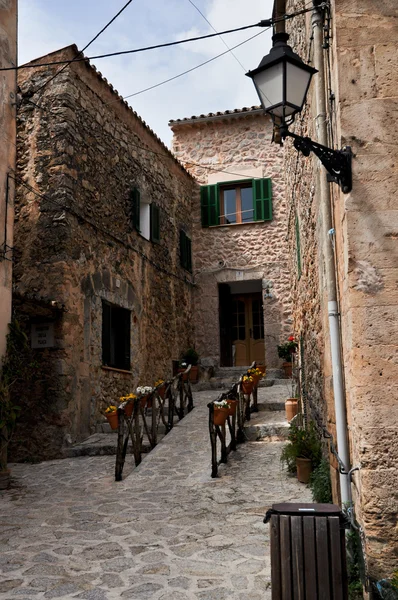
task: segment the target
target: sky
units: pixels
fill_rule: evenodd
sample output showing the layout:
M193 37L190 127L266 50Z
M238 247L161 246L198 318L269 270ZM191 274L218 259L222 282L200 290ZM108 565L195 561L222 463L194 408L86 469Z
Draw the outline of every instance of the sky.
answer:
M257 67L263 55L268 53L271 46L271 31L265 31L233 52L242 64L238 62L230 52L208 64L169 83L126 100L166 144L170 145L172 133L168 126L169 120L254 105L259 103L252 81L245 76L245 71ZM127 0L19 0L19 65L74 43L81 49L100 31L125 4ZM212 33L212 29L189 0L134 0L123 13L84 53L88 56L142 47ZM139 54L92 60L94 65L122 96L133 94L191 68L227 50L220 37L165 49L154 50ZM249 25L271 17L273 0L191 0L217 31ZM231 47L264 30L260 27L224 36L225 42Z

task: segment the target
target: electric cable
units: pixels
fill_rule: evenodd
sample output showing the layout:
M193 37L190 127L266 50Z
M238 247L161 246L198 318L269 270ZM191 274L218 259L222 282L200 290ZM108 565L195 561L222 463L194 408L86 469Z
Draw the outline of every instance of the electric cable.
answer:
M53 61L45 63L29 63L13 67L6 67L0 68L0 72L3 71L19 70L29 68L37 68L56 65L65 65L67 66L73 62L82 62L92 60L137 53L179 45L190 42L216 37L218 36L245 30L256 27L268 27L272 26L272 20L265 20L254 24L224 31L219 33L208 34L165 43L144 47L128 50L109 53L87 57L76 57L72 60ZM82 49L77 56L83 52Z
M133 0L129 0L119 11L91 40L72 60L66 62L62 68L45 82L36 90L32 92L32 95L38 93L61 73L71 64L76 61L91 44L98 39L99 36L115 21L126 8L130 5Z
M214 32L218 34L220 39L224 45L229 50L231 54L235 59L244 71L246 72L247 70L228 45L222 37L213 26L204 14L199 8L192 0L188 0L188 1L197 11L203 18L211 28Z

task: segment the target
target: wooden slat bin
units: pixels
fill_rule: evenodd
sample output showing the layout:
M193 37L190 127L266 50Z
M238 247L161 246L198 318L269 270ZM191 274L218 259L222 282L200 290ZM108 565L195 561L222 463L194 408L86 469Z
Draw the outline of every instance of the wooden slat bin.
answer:
M345 543L345 518L338 506L331 504L306 504L285 503L273 505L263 522L270 522L271 554L271 576L272 600L347 600L348 596Z

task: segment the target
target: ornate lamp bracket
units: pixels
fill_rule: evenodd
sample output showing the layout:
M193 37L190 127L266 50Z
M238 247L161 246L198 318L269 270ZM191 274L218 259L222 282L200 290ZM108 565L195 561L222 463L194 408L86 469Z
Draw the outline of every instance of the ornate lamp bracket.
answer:
M351 166L352 158L351 146L347 146L340 150L334 150L313 141L308 137L303 137L288 131L287 127L281 127L281 138L291 137L294 141L293 143L295 148L308 157L312 151L318 157L328 173L328 181L336 183L339 185L343 193L349 193L352 188L352 170Z

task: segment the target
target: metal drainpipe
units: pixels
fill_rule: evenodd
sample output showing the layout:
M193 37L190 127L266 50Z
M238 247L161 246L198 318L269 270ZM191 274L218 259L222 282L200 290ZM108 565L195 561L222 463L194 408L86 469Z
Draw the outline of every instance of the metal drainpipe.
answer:
M320 188L320 200L323 238L322 247L325 266L325 273L328 302L329 327L331 348L333 383L338 451L340 457L345 466L345 474L340 474L341 505L350 502L351 497L348 476L350 461L347 431L347 423L341 352L341 337L340 318L337 299L336 275L333 244L329 232L333 228L330 190L325 171L322 167L319 178ZM322 46L323 42L323 14L321 8L312 12L312 24L314 35L314 67L319 71L314 78L316 105L316 126L318 142L328 147L328 141L326 121L327 114L326 105L326 92L324 63Z

